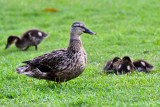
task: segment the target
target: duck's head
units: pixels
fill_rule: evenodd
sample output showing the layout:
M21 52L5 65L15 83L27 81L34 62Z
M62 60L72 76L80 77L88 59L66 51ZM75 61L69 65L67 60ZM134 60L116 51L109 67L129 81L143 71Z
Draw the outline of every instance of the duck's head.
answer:
M117 61L118 62L122 60L118 57L114 57L113 60L109 60L105 65L104 70L112 70L113 68L113 63L114 65Z
M71 35L79 36L84 33L87 33L91 35L95 35L97 33L92 32L92 31L85 27L84 23L80 22L74 22L71 27Z
M123 58L123 62L124 61L132 62L130 57L128 56L124 56Z
M115 57L112 62L112 66L115 67L122 62L122 59L118 57Z
M5 45L5 49L7 49L11 46L10 45L16 42L18 37L12 35L8 37L6 47Z
M114 57L116 58L113 58L113 63L120 61L122 60L118 57Z

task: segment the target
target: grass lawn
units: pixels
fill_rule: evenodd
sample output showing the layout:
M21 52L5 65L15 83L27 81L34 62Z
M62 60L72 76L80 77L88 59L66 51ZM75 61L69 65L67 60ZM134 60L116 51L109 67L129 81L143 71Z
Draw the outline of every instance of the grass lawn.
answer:
M143 107L147 106L152 107L156 107L160 106L160 30L160 4L159 0L85 0L30 0L0 0L0 57L0 103L1 107L43 107L47 106L62 107L116 107L129 107L134 106ZM37 56L53 50L67 47L68 43L70 27L74 21L83 21L89 29L97 33L96 37L85 34L81 37L88 56L88 62L85 71L77 78L62 84L62 86L58 86L53 83L50 85L44 80L39 80L28 77L24 75L18 75L14 69L22 64L21 61L31 59ZM102 73L102 69L106 61L116 56L124 57L122 56L129 55L133 60L140 59L145 59L155 66L154 70L150 73L134 73L126 75L116 75L112 74L106 75ZM43 41L39 46L39 50L35 51L34 47L29 48L27 52L20 51L13 45L8 50L4 50L7 37L12 34L20 36L23 32L31 28L38 28L50 34L50 36ZM58 9L58 12L43 12L44 8L54 8Z

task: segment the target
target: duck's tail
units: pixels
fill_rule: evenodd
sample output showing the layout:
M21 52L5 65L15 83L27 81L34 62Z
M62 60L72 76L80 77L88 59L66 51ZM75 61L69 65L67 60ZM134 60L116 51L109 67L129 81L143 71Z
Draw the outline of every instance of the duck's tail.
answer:
M16 69L17 73L20 74L24 74L30 77L41 79L45 79L47 77L47 73L43 72L42 72L37 68L32 68L28 65L23 65L25 66L21 66Z

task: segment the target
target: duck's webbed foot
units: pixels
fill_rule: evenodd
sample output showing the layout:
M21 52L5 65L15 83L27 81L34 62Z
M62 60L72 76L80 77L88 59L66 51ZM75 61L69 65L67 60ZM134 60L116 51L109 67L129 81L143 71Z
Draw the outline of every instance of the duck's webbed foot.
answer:
M60 81L58 82L56 83L61 86L62 85Z

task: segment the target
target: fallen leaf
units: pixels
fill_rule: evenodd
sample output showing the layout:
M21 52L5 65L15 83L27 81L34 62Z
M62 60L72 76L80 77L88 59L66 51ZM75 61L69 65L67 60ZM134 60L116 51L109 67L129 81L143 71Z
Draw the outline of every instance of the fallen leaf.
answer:
M45 12L57 12L59 11L55 8L46 8L42 10Z

